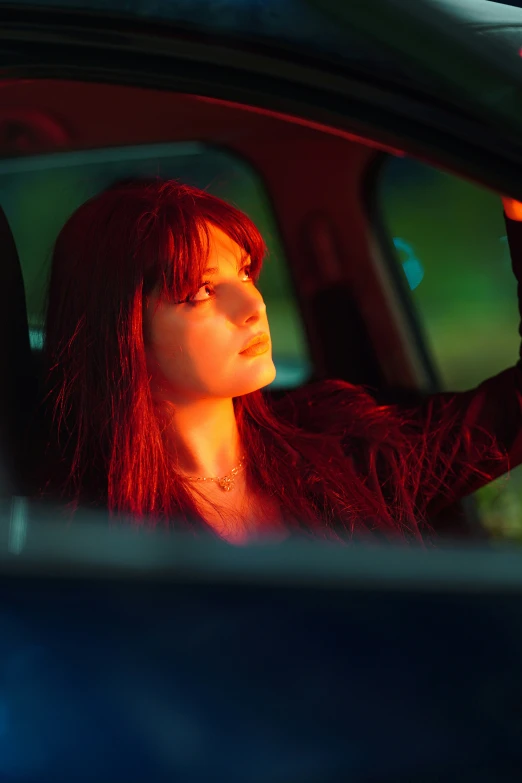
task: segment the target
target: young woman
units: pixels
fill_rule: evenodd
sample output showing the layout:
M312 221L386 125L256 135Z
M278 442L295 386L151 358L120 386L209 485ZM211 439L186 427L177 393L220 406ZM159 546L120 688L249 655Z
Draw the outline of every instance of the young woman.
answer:
M43 491L76 503L95 503L107 506L113 514L150 524L165 524L175 528L211 532L233 543L296 534L342 540L373 533L395 538L420 539L427 517L522 461L522 374L521 363L466 394L436 394L414 409L378 405L366 390L340 381L324 381L287 395L275 405L262 390L275 378L267 311L256 284L265 252L264 241L250 219L224 201L175 181L137 180L115 185L82 205L63 227L55 246L49 292L46 329L47 401L53 411ZM506 201L508 235L516 274L522 279L522 225L517 203Z

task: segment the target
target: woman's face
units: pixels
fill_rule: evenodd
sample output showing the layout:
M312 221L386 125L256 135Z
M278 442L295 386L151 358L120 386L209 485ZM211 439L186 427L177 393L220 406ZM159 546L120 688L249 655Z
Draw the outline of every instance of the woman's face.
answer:
M156 291L149 297L144 312L144 334L148 368L151 375L151 386L154 398L180 403L211 398L230 398L246 394L265 386L273 381L276 373L273 361L266 309L262 296L250 276L249 266L250 260L239 246L218 228L209 224L210 248L207 269L202 280L202 285L191 301L178 304L159 301ZM260 337L265 341L245 353L246 344Z

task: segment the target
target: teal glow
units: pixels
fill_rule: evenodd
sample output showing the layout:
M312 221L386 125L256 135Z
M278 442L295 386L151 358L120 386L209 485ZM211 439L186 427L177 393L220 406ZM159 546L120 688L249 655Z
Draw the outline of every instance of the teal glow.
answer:
M416 289L424 278L424 270L422 265L416 256L415 252L409 243L400 237L394 237L393 242L396 249L400 252L406 254L406 258L402 263L402 267L404 271L410 290Z

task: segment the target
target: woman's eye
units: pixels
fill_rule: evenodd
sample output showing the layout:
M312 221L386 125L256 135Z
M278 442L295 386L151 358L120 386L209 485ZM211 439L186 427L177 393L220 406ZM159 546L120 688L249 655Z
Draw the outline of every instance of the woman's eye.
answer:
M196 301L194 302L209 300L207 299L211 298L214 292L210 283L211 282L204 282L193 297L191 297L190 301Z
M185 302L191 302L195 303L200 302L207 301L215 295L215 291L210 281L205 281L194 295L185 300ZM243 282L251 281L254 282L254 280L250 264L243 266L242 271L242 278Z

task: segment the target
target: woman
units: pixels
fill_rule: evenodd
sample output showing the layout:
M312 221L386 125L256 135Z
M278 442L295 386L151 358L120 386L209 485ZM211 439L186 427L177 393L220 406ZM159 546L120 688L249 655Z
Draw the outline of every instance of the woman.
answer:
M63 227L55 246L49 292L45 352L48 374L48 401L53 411L46 491L73 501L106 504L113 514L185 528L210 531L232 543L296 533L338 539L375 533L394 538L420 539L428 516L522 461L522 372L520 364L469 393L431 396L423 405L410 409L378 405L366 390L341 381L326 381L287 395L275 405L260 391L275 378L266 308L256 284L265 252L263 238L243 213L209 194L173 181L137 180L115 185L80 207ZM522 232L517 204L506 201L508 234L515 267L521 280Z

